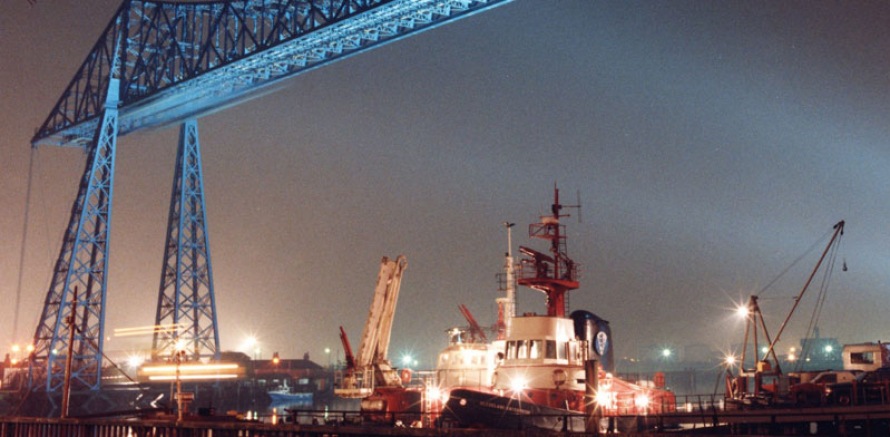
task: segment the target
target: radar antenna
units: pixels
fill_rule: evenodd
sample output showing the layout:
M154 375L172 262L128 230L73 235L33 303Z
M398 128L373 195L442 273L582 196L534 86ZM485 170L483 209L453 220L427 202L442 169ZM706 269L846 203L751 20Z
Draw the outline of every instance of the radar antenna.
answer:
M580 190L576 190L576 204L570 205L562 205L562 208L572 208L577 210L577 215L578 223L583 223L582 211L582 207L580 195ZM570 217L572 214L565 214L561 217Z

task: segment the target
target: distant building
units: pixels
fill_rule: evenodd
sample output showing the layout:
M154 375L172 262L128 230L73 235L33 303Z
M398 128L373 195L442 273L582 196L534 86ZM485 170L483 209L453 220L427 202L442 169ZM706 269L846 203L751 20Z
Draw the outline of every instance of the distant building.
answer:
M786 360L793 364L793 368L805 371L813 370L836 369L843 369L843 364L842 355L843 347L836 338L824 338L819 336L819 332L817 327L814 334L814 338L804 338L799 341L799 347L794 355L790 354L786 356Z
M291 387L293 391L318 393L330 390L331 378L331 371L308 359L308 354L302 359L280 359L276 353L271 360L255 360L253 364L254 376L260 386L271 388L286 386Z

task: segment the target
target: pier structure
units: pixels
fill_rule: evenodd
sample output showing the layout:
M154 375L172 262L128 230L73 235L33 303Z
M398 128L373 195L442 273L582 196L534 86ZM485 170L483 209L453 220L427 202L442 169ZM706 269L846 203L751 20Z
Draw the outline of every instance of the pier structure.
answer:
M149 435L160 437L190 436L201 437L224 436L284 437L363 436L483 436L499 437L584 436L615 435L644 436L725 436L815 435L832 436L884 435L890 432L890 409L886 404L848 407L762 409L729 412L704 399L688 398L685 407L679 411L648 416L630 415L599 419L599 428L588 431L557 429L550 430L519 425L516 429L468 429L444 427L432 428L406 428L402 426L371 426L362 424L357 411L295 411L280 416L243 418L230 416L190 416L180 420L162 415L143 417L136 413L115 417L58 419L25 417L0 417L0 436L53 435L99 435L107 437L125 437ZM528 423L532 423L533 417L527 417Z

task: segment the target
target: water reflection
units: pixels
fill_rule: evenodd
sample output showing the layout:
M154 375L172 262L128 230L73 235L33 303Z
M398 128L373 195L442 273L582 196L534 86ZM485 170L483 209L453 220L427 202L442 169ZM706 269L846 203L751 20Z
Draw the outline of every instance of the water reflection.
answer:
M353 416L360 410L360 399L343 399L335 396L313 397L308 397L287 399L283 398L274 399L265 411L261 412L256 419L267 423L291 423L296 422L302 424L322 424L338 422L342 422L346 417Z

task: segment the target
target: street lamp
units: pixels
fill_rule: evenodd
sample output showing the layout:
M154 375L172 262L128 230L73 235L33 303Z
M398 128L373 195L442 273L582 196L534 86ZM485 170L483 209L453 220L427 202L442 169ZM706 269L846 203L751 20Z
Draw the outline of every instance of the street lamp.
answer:
M247 353L253 352L253 358L256 359L256 355L259 350L259 343L256 337L252 336L248 336L242 346L243 348L242 350Z
M730 354L725 357L724 362L727 367L731 368L736 362L736 358L735 356Z

